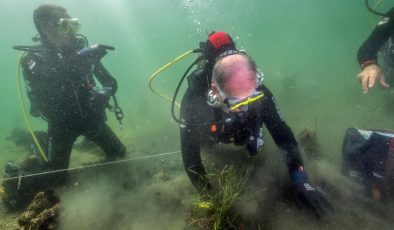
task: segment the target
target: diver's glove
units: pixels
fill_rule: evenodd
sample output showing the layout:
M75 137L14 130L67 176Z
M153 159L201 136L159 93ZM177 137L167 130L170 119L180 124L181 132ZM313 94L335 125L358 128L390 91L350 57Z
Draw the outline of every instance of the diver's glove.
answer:
M105 97L109 98L112 94L112 87L102 87L101 89L97 87L92 89L94 90L93 91L98 94L103 95Z
M327 211L333 211L332 207L325 197L314 187L310 183L307 174L303 171L296 171L291 173L291 177L293 186L293 193L294 199L298 208L309 208L313 210L317 218L321 218Z
M107 50L114 50L114 47L105 45L103 45L96 44L89 47L84 48L78 51L77 55L85 60L93 63L101 60L101 58L105 56L107 54Z
M104 87L102 88L94 87L91 93L91 95L89 99L89 104L93 110L99 112L104 111L106 107L107 107L112 93L112 88L110 87Z

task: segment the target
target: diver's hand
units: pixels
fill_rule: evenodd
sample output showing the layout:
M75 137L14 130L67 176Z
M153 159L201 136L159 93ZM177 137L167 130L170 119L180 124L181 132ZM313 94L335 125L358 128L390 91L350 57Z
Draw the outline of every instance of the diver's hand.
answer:
M89 47L84 48L78 51L78 55L81 57L93 62L100 61L102 57L103 57L107 54L107 50L114 50L114 48L110 46L96 44Z
M330 204L322 194L314 188L311 184L307 183L301 183L293 186L293 193L296 204L299 208L309 208L313 210L317 218L321 218L327 211L328 210L332 210L332 208Z
M332 207L325 197L315 188L309 183L308 178L305 172L301 171L301 172L297 171L292 173L291 177L293 182L293 194L295 202L298 208L304 208L313 210L317 218L321 218L327 211L333 211Z
M363 89L363 93L367 93L369 88L372 88L374 85L376 80L379 80L382 87L386 89L390 87L390 85L385 82L385 77L379 66L375 64L367 66L366 66L358 76L358 77Z

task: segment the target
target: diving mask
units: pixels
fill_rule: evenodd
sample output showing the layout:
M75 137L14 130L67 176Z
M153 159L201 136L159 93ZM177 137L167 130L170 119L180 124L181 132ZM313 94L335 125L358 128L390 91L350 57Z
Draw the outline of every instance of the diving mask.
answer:
M248 111L250 105L253 104L258 101L264 97L264 93L260 91L256 90L249 96L241 100L228 98L220 89L219 92L220 96L224 99L223 102L226 106L228 112L235 112L244 111L244 112ZM256 86L259 87L262 83L264 79L264 74L258 69L257 68L256 77Z
M249 110L250 105L254 104L259 101L264 97L264 94L262 92L258 91L254 91L251 95L241 100L228 98L225 98L223 102L226 106L229 112L237 112L241 111L245 112Z
M238 112L242 111L245 112L249 110L250 105L254 104L259 101L264 97L264 93L261 92L256 90L249 96L241 100L237 99L233 99L226 97L224 93L219 90L219 92L220 96L214 94L212 90L210 90L207 95L208 97L207 104L213 107L219 108L220 107L226 112Z
M222 107L223 110L227 112L237 112L242 111L246 112L249 108L250 105L253 104L258 101L264 97L264 93L260 91L256 90L249 96L241 100L229 98L223 91L218 88L218 94L213 93L212 89L208 91L207 99L207 104L213 107L217 108ZM257 68L256 79L256 84L257 88L261 85L264 79L264 74L258 69Z
M77 18L61 18L57 23L62 32L66 33L70 33L73 34L78 33L81 27L80 20Z

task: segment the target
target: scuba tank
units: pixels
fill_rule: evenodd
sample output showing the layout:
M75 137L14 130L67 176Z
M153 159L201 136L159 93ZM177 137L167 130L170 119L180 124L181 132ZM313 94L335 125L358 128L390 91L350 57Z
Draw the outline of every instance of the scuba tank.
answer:
M172 100L171 109L172 117L177 123L182 124L179 118L176 117L174 109L177 96L180 88L184 80L192 68L197 64L197 69L194 74L188 77L188 84L192 91L197 95L203 95L207 93L210 87L211 83L211 79L213 67L217 59L224 54L228 55L239 52L236 48L232 38L225 32L211 32L208 36L207 41L199 43L199 48L192 51L200 53L200 54L197 58L187 69L180 80L177 86Z

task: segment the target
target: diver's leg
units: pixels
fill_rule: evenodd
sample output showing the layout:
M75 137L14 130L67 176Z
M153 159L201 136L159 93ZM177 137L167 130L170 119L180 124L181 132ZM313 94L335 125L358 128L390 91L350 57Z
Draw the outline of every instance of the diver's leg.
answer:
M105 122L97 122L90 124L88 129L83 134L90 140L94 142L101 147L104 151L106 155L106 160L113 160L117 158L124 157L126 153L126 149L119 139L111 129Z
M66 124L60 123L54 123L48 122L48 144L47 148L48 162L48 169L51 170L67 169L68 168L73 144L78 136L76 132L70 129ZM57 173L49 180L54 181L62 183L61 182L65 180L67 175L66 171Z

